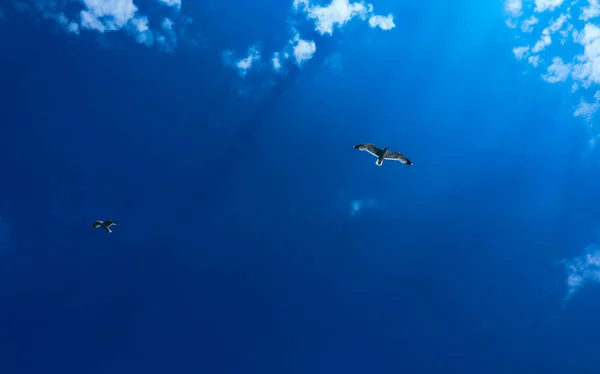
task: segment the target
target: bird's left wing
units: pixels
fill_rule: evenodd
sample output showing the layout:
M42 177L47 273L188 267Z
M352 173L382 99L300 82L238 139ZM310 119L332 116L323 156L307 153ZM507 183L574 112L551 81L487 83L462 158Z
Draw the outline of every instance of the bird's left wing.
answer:
M382 151L382 150L376 147L375 145L371 144L361 144L354 146L354 148L362 151L366 151L377 157L379 157Z

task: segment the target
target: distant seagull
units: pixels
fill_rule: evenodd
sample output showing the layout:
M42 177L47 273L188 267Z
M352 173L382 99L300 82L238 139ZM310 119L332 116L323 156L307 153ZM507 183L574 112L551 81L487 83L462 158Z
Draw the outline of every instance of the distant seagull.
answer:
M120 224L111 220L102 221L98 220L93 223L92 227L95 229L99 227L101 227L108 231L110 233L113 231L109 228L112 226L117 226Z
M367 151L378 158L376 162L377 166L382 166L384 160L395 160L399 161L404 164L411 166L414 164L399 152L388 152L389 146L387 146L383 149L378 149L375 145L371 144L360 144L353 147L356 149L363 151Z

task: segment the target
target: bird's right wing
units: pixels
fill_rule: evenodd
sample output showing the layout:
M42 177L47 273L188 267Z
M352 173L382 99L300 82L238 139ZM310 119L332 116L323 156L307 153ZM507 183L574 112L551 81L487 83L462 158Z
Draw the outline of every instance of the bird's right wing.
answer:
M402 154L398 152L388 152L385 157L385 159L390 160L397 160L404 164L412 165L412 162L406 157Z
M362 151L366 151L377 157L381 156L382 150L378 148L372 144L360 144L355 146L354 147L354 148Z
M94 229L95 229L101 226L100 222L99 221L95 221L92 226Z
M105 223L107 227L114 225L118 225L120 224L116 222L111 220L106 220Z

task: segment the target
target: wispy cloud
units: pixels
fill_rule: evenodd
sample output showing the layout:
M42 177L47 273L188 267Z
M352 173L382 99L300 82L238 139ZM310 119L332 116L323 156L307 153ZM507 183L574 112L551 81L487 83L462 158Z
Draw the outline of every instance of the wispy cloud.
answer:
M182 0L157 0L162 3L164 3L163 4L177 9L177 10L181 9L182 2L180 1Z
M252 68L257 66L261 59L261 53L257 44L248 48L247 56L239 58L235 56L233 51L227 49L223 54L223 61L225 65L232 68L237 71L240 77L246 77L248 71Z
M539 21L538 18L534 15L533 15L528 19L524 20L521 24L521 30L524 32L532 32L535 24L536 25Z
M505 3L504 9L506 13L507 13L509 17L514 18L520 17L522 14L522 0L507 0Z
M161 50L172 52L176 45L175 23L172 18L163 18L160 25L152 26L147 15L141 13L132 0L15 0L15 9L22 11L37 11L46 19L53 20L63 28L67 33L79 34L83 32L95 32L103 34L111 32L125 31L129 34L139 43L151 46L157 42ZM181 0L155 0L172 9L169 13L177 14L177 19L182 21L185 27L189 22L189 17L180 17ZM165 25L165 19L170 23Z
M584 118L589 121L592 119L600 107L600 91L597 91L594 95L593 101L589 102L582 98L581 99L574 112L574 116Z
M367 22L370 28L378 28L384 31L395 29L394 16L391 14L383 15L375 14L373 5L363 1L355 2L348 0L332 0L328 3L317 5L310 0L293 0L291 7L293 12L290 24L295 25L290 28L291 36L281 48L269 51L269 70L276 74L287 74L286 64L293 63L299 67L303 66L318 53L318 46L315 40L302 37L297 28L304 21L314 22L314 31L323 36L332 36L335 29L340 29L353 19L357 19ZM258 68L260 64L255 64L256 60L250 56L248 60L236 60L233 51L229 50L223 54L224 65L237 69L242 79L250 69ZM294 15L301 15L304 19L294 19Z
M535 0L535 12L539 12L552 11L559 7L563 4L564 0Z
M277 72L281 71L282 67L282 63L281 56L280 52L274 52L273 55L271 62L272 60L272 65L273 69Z
M566 274L567 293L565 297L565 301L571 298L586 284L592 282L600 282L600 248L593 246L589 246L585 249L585 253L573 259L560 261L564 266Z
M71 33L79 34L80 27L78 23L74 20L69 19L61 9L64 8L64 2L56 1L32 0L28 2L23 0L19 0L12 3L17 11L26 12L38 12L45 19L54 21L64 30Z
M600 129L592 120L599 107L597 92L600 84L600 27L594 21L600 14L600 0L585 0L586 4L576 7L577 1L551 0L535 0L531 6L524 7L522 0L505 0L505 11L507 15L507 24L515 29L519 45L512 49L516 59L528 62L534 68L541 68L540 76L543 80L552 84L566 83L569 91L575 94L573 98L574 115L585 119L592 139L597 139L600 134ZM545 26L535 35L541 20L545 20ZM556 44L555 38L561 42ZM589 144L595 144L594 140Z
M351 2L348 0L334 0L329 4L325 6L311 4L309 0L294 0L293 6L295 10L304 12L308 18L315 22L315 30L321 34L327 34L332 35L334 29L340 28L353 19L357 18L365 21L369 15L368 22L371 27L379 27L384 30L389 30L395 27L392 14L384 16L373 14L373 5L362 2Z
M156 40L158 44L164 51L172 53L177 46L177 36L174 30L174 23L171 19L164 17L161 23L162 32L156 32Z
M589 3L587 7L583 7L582 10L582 14L580 15L580 19L586 21L587 21L592 18L598 17L600 14L600 4L598 0L589 0Z
M568 79L572 68L571 64L565 64L560 57L555 57L552 62L551 66L548 66L547 73L542 75L542 78L547 82L551 83L562 82Z

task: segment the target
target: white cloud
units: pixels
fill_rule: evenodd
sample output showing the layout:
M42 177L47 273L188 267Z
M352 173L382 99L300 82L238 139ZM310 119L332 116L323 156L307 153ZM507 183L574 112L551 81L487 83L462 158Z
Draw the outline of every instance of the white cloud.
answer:
M173 29L174 24L172 20L168 18L165 17L161 23L161 27L165 30L167 30L172 31Z
M393 16L390 14L386 15L388 16L374 15L369 18L369 23L370 27L374 28L377 27L381 28L383 30L390 30L395 27L395 24L393 20Z
M583 98L581 99L574 112L574 116L578 117L582 117L587 120L591 120L600 107L600 91L597 91L594 95L594 102L589 103Z
M544 35L545 34L551 34L556 32L560 30L563 26L569 17L567 14L562 14L555 20L551 21L551 22L547 28L543 30Z
M87 9L81 11L82 18L84 18L83 14L85 13L85 18L89 22L81 26L85 28L92 28L100 32L121 30L128 22L133 20L138 9L134 4L132 0L82 0L86 8ZM94 25L95 27L88 27L85 25ZM102 27L97 27L100 23Z
M102 22L97 18L87 11L81 11L80 15L81 21L81 27L85 29L89 29L98 31L99 32L104 33L106 30L106 28Z
M340 29L350 21L357 18L369 23L370 28L379 28L383 30L390 30L396 27L392 13L385 16L374 14L372 5L367 3L363 0L352 2L352 0L313 0L325 3L313 5L312 0L294 0L292 7L296 13L306 17L310 22L314 22L315 30L322 35L332 35L335 29ZM317 50L316 41L301 38L299 33L293 25L291 28L292 36L281 49L268 52L270 57L267 63L271 73L285 74L288 59L300 67L313 58ZM260 59L260 54L250 54L245 58L236 61L232 51L224 51L223 58L225 65L236 69L241 77L245 77L248 70L255 66L255 62ZM297 23L297 19L292 19L288 21L292 25Z
M373 13L373 5L362 2L350 2L350 0L333 0L327 6L311 5L309 0L294 0L293 5L294 9L304 11L309 19L312 19L315 23L315 30L322 34L327 34L332 35L335 28L339 28L343 26L352 19L357 18L365 20L367 16ZM379 26L382 30L389 30L395 26L393 22L393 17L391 14L385 17L374 15L374 17L382 17L373 19L373 15L369 20L369 24L373 27Z
M580 82L583 87L587 88L593 83L600 83L600 28L592 24L587 23L581 32L574 36L577 42L584 46L584 53L575 57L576 62L573 69L573 77L575 80Z
M179 10L180 8L181 10L181 0L157 0L160 2L168 6L173 7Z
M546 47L550 45L552 41L550 35L542 35L541 37L532 48L531 51L535 53L537 53L543 51Z
M228 50L223 53L223 60L226 66L231 67L236 70L241 77L245 77L247 73L255 64L259 62L261 58L261 53L256 44L248 48L248 53L246 57L238 59L234 59L233 52Z
M276 71L280 71L282 67L281 61L280 58L280 54L279 52L275 52L273 55L272 60L271 59L273 68Z
M301 66L305 62L311 59L314 55L316 51L316 45L314 41L310 40L304 40L300 38L298 33L294 38L295 44L293 48L293 54L295 58L297 65Z
M522 1L520 0L507 0L505 3L505 11L509 16L514 17L520 17L522 13Z
M522 60L526 55L529 52L530 48L529 46L519 46L521 47L516 47L512 50L514 55L517 60Z
M539 22L538 18L533 15L528 19L524 20L521 24L521 30L524 32L532 32L533 30L533 26L537 24Z
M253 63L260 60L260 53L256 47L251 47L248 52L248 56L246 58L239 60L236 64L236 65L243 73L245 76L246 71L252 67Z
M528 58L528 63L530 63L533 67L537 67L541 61L541 59L539 55L533 55Z
M69 20L64 13L56 13L51 15L47 13L47 18L52 18L67 31L75 34L79 34L80 31L79 26L76 22L72 21Z
M168 52L173 52L177 45L177 38L176 34L174 30L174 22L170 19L165 17L161 23L161 28L163 31L159 33L158 31L156 34L156 39L157 43L163 51Z
M535 11L537 12L552 11L561 6L564 1L565 0L535 0Z
M507 19L506 22L505 22L508 27L513 29L517 27L518 26L517 22L513 19Z
M82 0L87 9L81 11L81 28L86 29L94 30L102 33L119 30L126 28L135 38L140 43L148 45L152 45L154 41L153 34L149 27L149 19L145 16L141 16L137 14L138 8L134 5L132 0Z
M598 0L588 0L589 2L587 7L583 7L582 10L582 14L580 15L580 19L586 21L593 18L598 17L600 14L600 5Z
M564 45L567 41L569 34L573 29L573 25L567 22L566 27L559 31L559 33L561 36L561 44Z
M560 30L567 19L567 17L564 13L555 20L551 21L548 27L544 28L541 36L532 49L532 52L537 53L542 51L548 46L552 44L551 34L553 34Z
M542 75L542 78L546 81L550 83L554 83L566 81L569 76L572 68L572 64L565 64L560 57L556 57L552 60L552 64L547 68L547 73Z
M134 17L130 23L132 32L138 42L144 44L148 45L152 45L154 40L153 39L153 35L149 27L149 22L146 16L140 17Z
M567 300L574 296L581 287L590 282L600 282L600 250L594 246L590 246L585 249L586 253L571 260L562 261L563 266L564 265L567 277L566 281L568 289L565 298Z
M60 25L66 32L77 34L84 31L88 32L92 31L102 33L114 32L122 30L134 37L138 42L147 45L153 45L156 40L162 50L172 51L176 43L173 42L175 34L171 27L169 32L165 31L164 25L161 24L162 31L157 27L154 31L150 26L150 22L147 16L140 13L133 0L15 0L15 8L20 11L31 11L36 10L40 12L44 18L53 20ZM185 30L185 24L192 22L189 17L181 16L178 12L181 6L181 0L155 0L176 10L176 12L170 10L171 14L175 13L179 20L185 23L181 31ZM70 14L76 11L76 17L72 20L66 17L65 13ZM168 44L168 49L164 46Z

